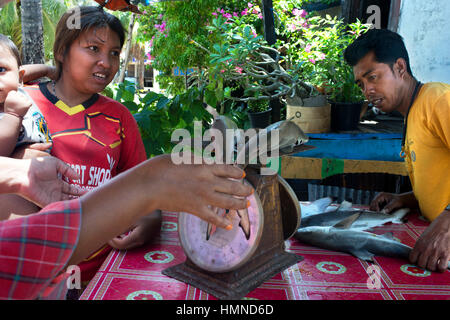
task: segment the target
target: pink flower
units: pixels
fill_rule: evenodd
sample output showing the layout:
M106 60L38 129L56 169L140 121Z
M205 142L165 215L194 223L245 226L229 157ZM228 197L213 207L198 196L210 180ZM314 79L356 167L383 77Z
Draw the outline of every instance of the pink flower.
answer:
M225 70L223 69L219 71L222 73L225 73Z
M253 4L250 2L248 2L248 6L249 8L253 7Z
M241 16L244 16L248 14L248 9L247 8L245 9L241 12Z
M235 69L236 72L240 74L242 74L243 70L243 68L236 66Z
M309 53L310 51L311 53L311 45L309 44L305 47L305 51Z
M294 24L288 24L287 27L288 31L293 32L297 30L297 26Z
M258 13L258 18L261 19L263 19L263 17L261 13L259 15Z
M257 37L257 33L253 30L252 29L252 33L255 38Z
M213 16L217 16L217 12L213 12L212 14Z
M237 12L233 12L233 16L236 17L238 17L238 13Z
M232 18L232 15L229 13L224 13L223 16L224 18L228 19Z
M318 60L324 60L326 57L325 53L320 53L318 57Z
M306 11L302 9L303 10L300 10L296 8L294 8L292 12L293 15L295 16L299 16L303 18L307 15L307 12Z
M316 62L316 60L311 58L308 60L313 64L317 63Z

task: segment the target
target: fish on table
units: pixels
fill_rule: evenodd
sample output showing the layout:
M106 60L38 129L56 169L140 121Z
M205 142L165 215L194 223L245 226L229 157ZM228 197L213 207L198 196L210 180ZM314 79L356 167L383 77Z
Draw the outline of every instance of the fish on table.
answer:
M360 259L368 261L373 261L373 256L383 256L392 257L409 260L409 255L412 248L394 239L392 233L388 233L383 235L377 235L366 230L383 225L387 223L394 223L398 224L403 223L403 219L410 210L406 208L400 209L391 214L386 214L382 212L377 212L352 208L351 203L345 202L333 209L328 206L331 202L331 198L327 197L314 201L311 210L306 217L302 218L300 227L294 235L294 238L303 243L329 250L349 253ZM449 265L450 270L450 260Z
M382 256L398 258L408 260L412 248L394 239L392 233L388 233L383 235L378 235L369 232L351 229L328 226L308 226L310 227L299 228L295 234L294 237L301 242L325 249L349 253L360 259L368 261L373 261L373 256ZM450 268L450 260L447 268Z
M339 210L321 213L302 218L300 227L319 226L336 226L341 222L345 223L346 219L353 217L351 228L353 230L366 230L389 223L399 224L403 223L403 219L410 210L406 208L398 210L391 214L387 214L379 212L364 210Z

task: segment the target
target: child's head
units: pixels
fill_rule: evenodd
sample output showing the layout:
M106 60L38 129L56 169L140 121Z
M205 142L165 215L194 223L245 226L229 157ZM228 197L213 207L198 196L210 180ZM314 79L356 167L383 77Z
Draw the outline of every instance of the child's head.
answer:
M55 63L59 73L58 78L61 77L64 61L69 55L71 47L74 43L88 34L93 34L101 41L103 41L101 34L102 29L106 29L117 36L119 41L118 50L119 55L125 39L125 32L120 20L111 14L104 11L102 8L94 6L83 6L74 8L66 12L61 18L57 26L55 36L55 40L53 48Z
M23 72L20 67L21 63L19 52L16 46L6 35L0 34L0 104L3 104L8 94L11 90L17 90L18 86L22 82Z

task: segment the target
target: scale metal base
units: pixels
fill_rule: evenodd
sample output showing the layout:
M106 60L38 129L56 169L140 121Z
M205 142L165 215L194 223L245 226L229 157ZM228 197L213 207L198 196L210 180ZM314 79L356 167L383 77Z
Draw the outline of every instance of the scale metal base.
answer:
M163 274L189 284L210 294L221 300L240 300L263 283L285 269L303 260L303 257L286 251L270 256L270 261L262 264L255 268L251 269L249 273L245 274L249 269L247 265L233 271L224 273L213 273L200 269L187 259L185 262L166 269L162 271ZM235 275L239 275L238 279Z

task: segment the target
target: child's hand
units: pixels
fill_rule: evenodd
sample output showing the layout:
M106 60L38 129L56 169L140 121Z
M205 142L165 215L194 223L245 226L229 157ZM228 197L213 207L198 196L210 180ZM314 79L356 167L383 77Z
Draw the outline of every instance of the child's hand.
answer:
M22 117L26 114L32 103L26 96L19 92L14 90L11 90L8 94L5 100L4 105L4 112L7 113L9 112L16 115L20 117Z

